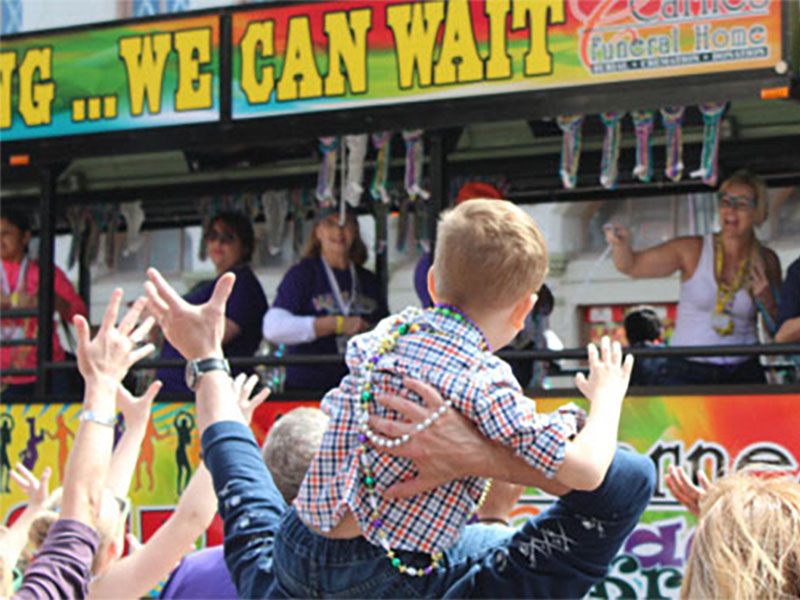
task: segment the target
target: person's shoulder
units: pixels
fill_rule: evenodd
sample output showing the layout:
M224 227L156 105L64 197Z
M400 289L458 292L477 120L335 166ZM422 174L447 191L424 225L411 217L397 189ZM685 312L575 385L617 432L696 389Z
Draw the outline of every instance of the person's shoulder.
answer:
M360 280L363 281L368 281L371 283L376 283L379 281L377 275L372 271L362 266L357 266L356 271Z
M286 273L285 277L308 276L313 275L319 268L319 261L317 257L306 257L301 259L289 268Z
M794 277L800 278L800 257L796 258L789 266L787 270L787 279L790 275Z

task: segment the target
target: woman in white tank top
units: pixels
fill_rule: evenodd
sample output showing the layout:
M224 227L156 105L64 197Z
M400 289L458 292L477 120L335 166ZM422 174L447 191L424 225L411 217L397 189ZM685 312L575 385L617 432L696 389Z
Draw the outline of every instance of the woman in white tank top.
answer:
M754 228L766 220L768 204L766 188L761 179L746 171L738 171L720 186L719 199L720 232L712 235L677 238L658 246L637 252L632 251L629 230L619 225L606 228L606 237L613 250L613 259L618 270L635 278L666 277L679 270L681 274L681 288L676 325L671 342L672 346L699 346L753 344L758 342L756 324L758 305L774 320L778 306L772 290L781 284L781 268L777 255L756 240ZM702 383L756 383L765 381L757 357L722 357L670 358L666 364L665 382L676 385L686 385Z

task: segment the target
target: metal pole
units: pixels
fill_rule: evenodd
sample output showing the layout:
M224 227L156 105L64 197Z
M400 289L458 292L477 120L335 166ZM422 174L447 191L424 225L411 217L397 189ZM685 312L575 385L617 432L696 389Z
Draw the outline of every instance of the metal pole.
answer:
M376 276L379 278L381 298L388 303L388 281L389 277L388 258L388 207L381 202L374 203L375 235Z
M54 308L54 246L55 224L56 176L54 169L48 166L41 170L40 185L40 216L41 222L39 234L40 241L38 261L39 267L37 350L37 375L35 387L35 397L41 397L49 393L50 380L46 366L52 359L53 318Z

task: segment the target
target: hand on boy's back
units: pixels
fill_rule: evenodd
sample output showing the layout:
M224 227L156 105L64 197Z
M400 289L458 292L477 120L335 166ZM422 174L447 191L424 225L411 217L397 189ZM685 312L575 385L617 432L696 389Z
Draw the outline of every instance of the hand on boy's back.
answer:
M176 292L156 269L150 268L147 272L149 280L144 284L150 303L150 310L156 318L167 340L188 360L214 357L223 358L222 343L225 327L225 305L235 282L235 274L227 273L218 279L209 302L201 305L192 305L179 296Z
M634 360L632 355L626 356L623 363L621 343L615 341L612 345L608 336L604 336L601 341L599 354L596 345L588 344L588 357L590 372L588 379L580 372L576 377L576 384L583 395L593 403L598 402L613 402L618 403L623 400L627 391Z

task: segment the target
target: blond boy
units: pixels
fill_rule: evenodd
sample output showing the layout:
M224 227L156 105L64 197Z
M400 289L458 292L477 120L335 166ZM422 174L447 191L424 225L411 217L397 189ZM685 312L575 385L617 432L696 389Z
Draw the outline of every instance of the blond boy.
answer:
M612 350L606 338L601 361L594 346L590 346L591 377L577 377L578 388L593 402L588 418L572 404L549 414L537 413L535 403L523 395L508 365L491 353L508 343L522 327L547 271L547 250L541 233L529 215L508 201L471 200L444 214L439 223L437 252L429 276L429 289L436 306L426 311L410 308L381 322L374 330L351 339L346 358L350 374L321 401L331 420L319 450L276 539L275 570L280 587L291 596L347 594L356 597L423 595L444 595L460 571L487 547L486 541L466 547L457 543L485 491L486 481L476 477L460 478L409 499L387 499L384 490L416 475L412 462L385 452L409 440L409 435L390 441L370 429L369 418L395 416L376 402L376 395L400 393L417 400L417 395L402 389L405 377L431 384L448 402L416 428L423 431L451 406L472 421L486 438L508 447L527 463L532 476L551 478L572 490L593 490L602 484L614 456L620 408L633 362L629 357L623 367L618 343Z

